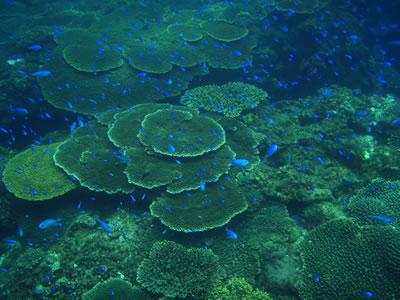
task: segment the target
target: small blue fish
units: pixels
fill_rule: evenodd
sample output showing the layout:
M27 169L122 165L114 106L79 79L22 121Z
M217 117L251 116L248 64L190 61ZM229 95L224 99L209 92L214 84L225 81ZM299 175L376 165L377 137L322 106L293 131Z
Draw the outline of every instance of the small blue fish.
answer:
M76 124L77 126L76 122L73 122L70 126L70 135L71 137L73 133L76 128Z
M354 40L358 40L359 38L359 36L355 34L347 36L348 39Z
M389 217L376 215L371 216L375 219L384 223L392 223L393 221L393 219Z
M24 108L20 107L11 107L11 112L16 114L19 115L24 115L28 114L28 110Z
M276 144L272 144L268 149L266 153L266 157L268 158L275 154L275 153L278 149L278 145Z
M123 155L116 154L113 156L119 160L124 163L128 163L132 160L131 159Z
M111 233L113 230L103 221L99 219L97 219L98 223L103 227L106 232Z
M373 298L373 293L369 292L370 291L366 291L362 293L363 298L369 299Z
M53 76L50 71L45 70L42 70L32 73L33 76L40 77L49 77L47 76L53 77Z
M34 51L37 51L41 49L41 47L42 46L38 45L34 44L36 45L32 45L27 48Z
M232 50L232 54L236 56L240 56L243 54L238 50L234 50L233 52Z
M18 225L17 227L18 231L20 237L23 237L23 232L22 228Z
M358 111L353 114L356 116L363 116L367 115L367 111L363 110L359 111Z
M175 149L173 145L171 144L169 144L168 147L169 151L173 153L174 151L175 153Z
M321 162L321 164L325 165L325 163L321 157L317 156L316 159Z
M246 159L236 159L232 160L232 165L235 166L245 166L249 164L249 161Z
M45 229L56 226L59 224L62 219L60 218L56 218L58 219L47 219L41 222L38 227L41 229Z
M321 280L318 275L314 274L313 277L314 281L318 283L321 281Z
M205 184L203 180L203 178L201 178L200 183L200 190L203 191L205 190Z
M226 231L229 239L230 238L235 240L239 237L238 236L236 233L231 230L227 228L226 227Z

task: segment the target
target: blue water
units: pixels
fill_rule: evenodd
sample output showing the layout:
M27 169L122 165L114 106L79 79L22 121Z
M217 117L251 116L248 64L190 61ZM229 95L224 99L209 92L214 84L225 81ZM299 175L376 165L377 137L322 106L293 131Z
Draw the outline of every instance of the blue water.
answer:
M334 0L216 1L184 0L110 1L22 1L3 0L0 4L0 167L2 180L0 198L0 299L157 299L163 297L181 299L400 299L400 172L400 101L400 30L398 22L399 3L387 0L357 1Z

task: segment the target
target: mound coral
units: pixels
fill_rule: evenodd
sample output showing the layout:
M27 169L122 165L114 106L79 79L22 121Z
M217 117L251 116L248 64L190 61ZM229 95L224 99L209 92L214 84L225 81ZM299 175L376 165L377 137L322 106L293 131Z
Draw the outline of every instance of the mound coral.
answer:
M359 223L364 225L377 224L389 224L397 227L400 226L400 203L399 199L400 195L400 181L392 181L379 178L373 180L368 186L363 188L355 195L350 198L348 208L351 214Z
M220 280L224 274L224 271L219 264L218 258L211 250L199 248L188 249L175 242L169 241L162 241L154 244L150 251L149 258L143 260L138 269L137 276L137 280L141 286L156 294L161 294L168 297L175 297L180 298L193 297L197 298L206 294L209 290L218 285Z
M42 249L38 248L29 248L21 255L20 255L16 261L16 264L17 268L22 269L32 269L36 267L44 258L46 254Z
M109 299L126 300L135 300L139 299L144 300L151 298L147 295L142 291L141 291L139 287L133 285L127 281L117 278L111 278L103 282L98 283L90 290L86 292L82 295L82 300L105 300Z
M395 229L388 226L370 226L360 227L351 220L347 219L336 219L316 227L305 239L300 245L299 249L303 263L302 277L303 283L300 288L300 294L303 299L362 299L364 293L369 292L377 299L392 299L400 296L399 263L399 251L397 247L400 242L400 233Z
M240 278L234 277L228 281L226 285L222 285L212 290L208 299L217 300L243 299L250 300L268 300L273 298L269 294L258 289L254 289L244 278Z

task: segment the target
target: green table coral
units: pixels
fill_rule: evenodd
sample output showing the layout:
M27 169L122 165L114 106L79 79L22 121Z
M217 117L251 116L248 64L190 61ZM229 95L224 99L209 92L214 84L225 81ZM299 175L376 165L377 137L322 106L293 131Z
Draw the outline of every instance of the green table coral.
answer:
M103 48L96 44L89 44L85 44L75 45L74 44L66 46L63 50L63 55L65 60L68 64L74 68L79 71L88 72L95 72L108 71L108 70L120 67L124 63L121 54L117 50L111 49L108 47Z
M247 36L249 30L245 27L236 25L223 21L204 21L200 23L200 27L210 36L215 39L219 41L228 42L239 40Z
M246 201L239 191L237 187L229 176L224 176L215 183L206 184L205 189L175 194L164 193L153 202L150 207L152 215L160 218L161 222L170 228L177 231L190 232L203 231L222 226L226 224L236 215L247 209L248 205Z
M265 135L260 134L255 132L243 123L235 119L229 118L222 118L218 120L218 121L225 130L226 134L226 143L232 150L236 154L236 158L245 158L250 162L246 167L247 170L256 166L260 163L260 154L257 148L258 145L265 139ZM241 170L238 167L237 171Z
M27 200L36 201L47 200L65 194L73 189L77 188L77 184L66 174L59 167L54 164L53 155L59 144L51 144L47 146L43 145L34 147L26 150L18 154L9 160L3 173L3 181L9 191L19 198Z
M191 24L190 23L186 24L170 24L167 28L168 33L172 35L175 35L180 38L186 41L190 42L194 42L202 39L203 35L198 25L194 23L195 24Z
M50 71L53 76L42 77L38 77L38 81L46 100L56 107L70 111L81 113L88 115L95 115L111 109L126 109L141 103L146 103L174 96L180 95L182 91L186 89L191 79L194 75L198 76L206 74L206 72L199 72L199 67L195 66L190 68L182 69L175 67L166 74L157 74L157 76L149 76L138 70L132 68L129 64L125 63L120 67L112 69L108 72L98 72L92 73L79 71L69 65L63 57L62 48L60 47L53 50L52 54L55 58L46 62L43 68Z
M134 47L125 49L123 52L123 54L128 61L131 66L140 71L147 72L155 74L168 73L172 69L172 65L169 59L168 53L163 50L167 46L148 44L140 44Z
M168 297L173 297L182 298L193 297L200 299L202 295L206 295L208 291L219 284L224 272L219 263L218 258L211 250L199 248L188 249L175 242L169 241L162 241L154 244L150 251L149 258L142 261L138 269L137 276L137 280L141 286L156 294L161 294Z
M145 116L141 124L143 129L138 134L138 138L142 144L150 148L155 152L164 155L176 157L192 157L199 156L208 152L215 151L225 143L225 132L221 125L210 118L204 116L196 115L186 111L163 110L159 110Z
M228 172L231 166L231 161L235 158L234 154L229 147L224 145L216 151L205 154L198 158L174 158L149 154L143 148L137 147L126 150L124 154L132 163L129 162L124 172L127 176L130 183L149 189L161 186L167 185L167 191L174 194L190 190L199 189L201 180L205 183L218 180L221 175ZM146 157L145 161L142 157Z
M129 193L134 190L134 186L130 185L126 177L123 172L127 164L118 158L119 149L114 146L108 139L107 132L107 127L101 125L93 120L84 127L80 127L75 130L72 137L59 145L54 155L54 160L57 166L61 167L66 173L74 177L79 181L81 185L96 191L103 191L109 193L113 193L120 192Z
M150 298L147 294L140 290L140 287L134 286L128 281L117 278L111 278L103 282L98 283L91 289L83 294L82 297L83 300L105 300L109 299L114 300L145 300Z
M253 58L252 54L252 50L257 46L257 42L253 36L250 36L245 38L227 43L216 40L212 38L208 38L205 42L201 41L198 44L199 51L203 54L204 59L211 67L215 68L219 68L231 70L245 67L252 63Z
M400 297L399 256L400 252L398 246L400 242L400 233L394 228L387 226L370 226L360 227L349 219L336 219L317 227L309 233L299 247L300 254L303 261L302 278L303 283L300 287L300 294L303 299L362 299L364 293L368 292L372 294L374 299L394 299Z
M257 147L259 141L254 132L239 121L218 116L219 120L228 127L229 137L222 125L216 120L188 107L154 103L137 105L126 110L114 109L98 115L101 124L93 120L75 130L70 138L59 146L54 156L55 162L68 174L75 177L82 185L92 190L113 193L119 192L130 193L137 187L148 189L163 188L164 193L150 204L152 215L158 218L171 229L187 232L207 230L225 225L236 215L247 209L248 205L245 197L239 192L234 177L240 170L252 168L259 163ZM249 159L250 163L242 167L232 167L232 161L237 158L236 150L243 159Z
M232 117L236 117L240 115L243 110L254 108L262 101L266 100L268 95L265 91L250 84L239 82L230 82L222 86L212 85L208 85L197 87L193 89L187 90L181 98L181 103L192 108L198 108L210 111L223 113L225 116Z

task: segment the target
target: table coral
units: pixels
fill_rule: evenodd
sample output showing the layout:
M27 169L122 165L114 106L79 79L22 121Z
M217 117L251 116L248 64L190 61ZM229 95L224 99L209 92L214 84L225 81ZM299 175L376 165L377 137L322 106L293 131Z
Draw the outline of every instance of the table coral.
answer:
M134 186L130 185L123 171L127 164L119 159L113 154L119 151L108 139L107 133L107 128L94 121L88 124L84 127L80 127L75 130L71 138L60 144L54 155L54 160L57 166L61 167L66 173L74 177L79 181L81 185L93 190L100 191L104 191L108 193L115 193L121 191L127 193L134 191Z
M19 198L32 201L36 201L47 200L67 193L77 187L76 183L63 172L59 167L54 164L53 155L59 144L51 144L47 146L43 145L34 147L26 150L18 154L9 160L3 173L3 181L9 191Z
M107 71L116 68L120 67L124 63L121 55L118 51L110 49L109 47L104 48L98 47L97 44L88 45L72 45L66 46L63 50L63 54L64 58L68 64L74 68L79 71L88 72L96 72Z
M225 225L236 215L247 209L248 205L243 196L239 191L236 186L228 176L224 176L215 183L207 184L204 191L197 190L174 195L168 193L164 193L153 202L150 207L152 215L160 218L161 222L174 230L186 232L203 231Z
M220 41L226 42L230 42L234 41L239 40L247 36L249 30L245 27L236 25L223 21L205 21L200 23L200 27L209 35L213 38Z
M246 197L240 193L235 180L236 174L242 170L251 169L259 163L257 146L261 140L254 132L239 121L218 116L216 119L199 113L196 109L168 104L141 104L126 110L113 110L99 114L100 123L94 120L76 129L70 138L59 146L54 156L55 162L84 186L92 190L114 193L121 192L130 193L137 187L148 189L164 188L164 193L151 203L151 213L172 229L186 232L207 230L225 225L236 215L248 208ZM233 161L238 158L236 152L241 155L240 159L250 162L240 167L233 167ZM229 131L227 136L224 127Z
M212 119L204 116L196 115L186 111L160 110L146 115L141 124L142 128L137 136L141 143L155 152L163 155L177 157L196 157L208 152L215 151L225 143L225 132L221 125Z

